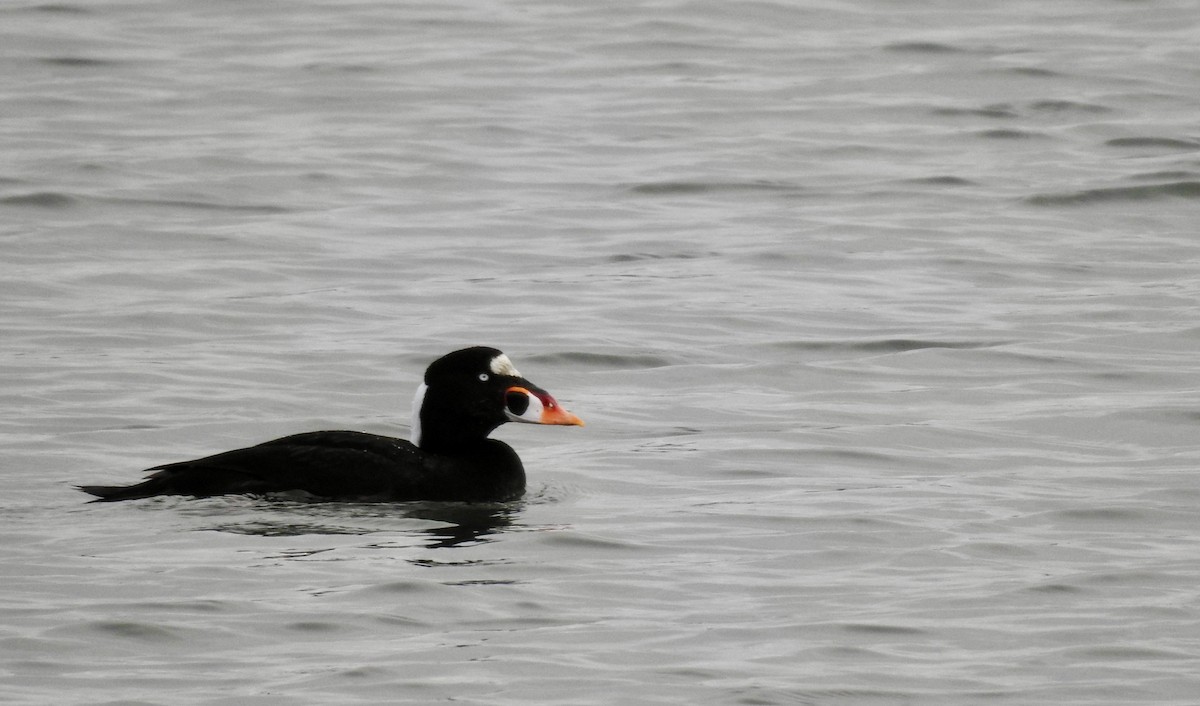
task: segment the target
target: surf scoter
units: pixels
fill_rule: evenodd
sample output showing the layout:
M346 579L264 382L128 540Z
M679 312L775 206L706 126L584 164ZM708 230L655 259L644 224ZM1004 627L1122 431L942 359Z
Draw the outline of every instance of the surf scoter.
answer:
M286 494L322 500L361 501L501 501L519 498L525 490L525 473L519 457L507 444L487 437L495 428L508 421L558 425L584 425L582 420L561 407L549 393L522 377L505 354L493 348L473 347L447 354L429 365L413 402L412 441L353 431L322 431L302 433L198 459L156 466L144 482L128 486L80 486L80 490L99 497L97 501L115 501L165 495L205 497L230 494Z

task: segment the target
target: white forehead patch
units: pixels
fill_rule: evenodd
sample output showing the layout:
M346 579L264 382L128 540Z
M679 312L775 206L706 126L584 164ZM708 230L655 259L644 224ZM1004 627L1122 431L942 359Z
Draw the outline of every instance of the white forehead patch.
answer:
M489 366L492 373L497 375L517 377L522 377L513 365L509 358L504 354L500 354L492 359Z

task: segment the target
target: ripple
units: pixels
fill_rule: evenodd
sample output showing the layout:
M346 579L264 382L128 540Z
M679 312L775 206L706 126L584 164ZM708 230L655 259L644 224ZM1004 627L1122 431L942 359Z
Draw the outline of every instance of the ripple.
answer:
M74 56L63 56L61 57L49 57L38 59L38 63L46 65L74 68L98 68L115 66L121 63L113 60Z
M0 205L25 206L60 209L72 206L77 203L77 199L72 196L56 192L36 192L27 194L9 196L0 198Z
M1009 106L987 106L979 108L966 108L946 107L936 108L932 109L933 114L943 116L964 116L1009 119L1019 117L1017 113Z
M1200 172L1180 170L1172 171L1159 171L1140 174L1130 175L1129 179L1148 181L1186 181L1200 179Z
M1042 585L1034 586L1025 589L1029 592L1051 594L1070 594L1085 593L1084 589L1077 586L1061 583L1050 583Z
M684 260L696 259L711 256L715 254L711 252L699 253L690 252L670 253L664 254L658 253L654 253L636 252L638 253L622 253L609 256L603 260L612 263L624 263L651 260L677 259Z
M586 535L576 532L561 532L543 535L543 543L550 545L566 548L584 550L617 550L640 549L641 547L633 542L603 537Z
M426 581L420 581L409 579L402 579L378 584L366 587L360 590L366 593L399 594L407 594L436 592L436 585Z
M610 354L581 351L571 351L561 353L526 356L530 361L538 364L545 363L565 363L589 369L603 368L614 369L644 369L664 367L674 364L669 360L660 356L645 354Z
M1191 151L1200 149L1200 142L1173 138L1149 137L1128 137L1111 139L1105 142L1106 146L1122 148L1159 148Z
M77 5L53 3L32 6L29 10L48 14L67 14L80 15L91 14L91 10Z
M950 187L978 186L978 183L961 177L950 175L936 176L906 180L904 183L933 186Z
M157 625L128 621L104 621L93 623L90 627L94 630L114 637L144 641L178 641L183 638L174 631Z
M670 181L650 182L634 185L627 188L630 193L646 195L695 195L717 193L746 192L769 192L798 193L802 189L795 185L782 182L768 181L726 182L708 181L682 181Z
M303 65L303 70L318 73L343 74L364 74L377 73L379 68L371 65L354 63L322 62L316 62Z
M927 339L879 339L856 341L791 341L772 344L773 347L791 350L812 351L822 351L835 350L865 352L873 353L878 352L892 353L928 349L972 349L992 347L1003 344L992 341L942 341Z
M57 209L73 207L85 202L195 210L206 211L219 211L271 215L289 213L288 209L279 206L260 204L234 204L186 199L142 199L132 198L86 197L58 192L34 192L0 197L0 205Z
M1094 203L1157 200L1155 199L1178 198L1195 199L1200 197L1200 181L1179 181L1154 185L1089 189L1076 192L1034 195L1026 198L1026 202L1035 205L1085 205Z
M924 635L927 631L921 629L904 626L881 624L864 624L849 623L841 626L842 629L848 632L878 635L904 635L909 636Z
M1005 73L1020 76L1039 78L1051 78L1063 76L1061 73L1053 70L1037 67L1014 67L1000 70L1000 73Z
M134 604L137 609L147 611L187 612L210 614L224 613L230 610L231 604L226 601L214 599L190 599L178 601L150 601Z
M1064 519L1105 524L1121 522L1135 523L1146 519L1146 513L1137 509L1114 507L1104 507L1100 508L1083 508L1058 511L1054 514Z
M1047 137L1045 134L1031 131L1011 129L992 129L979 132L978 136L990 139L1015 140L1021 140L1038 139Z
M120 198L96 198L101 202L142 206L174 208L207 211L217 211L271 215L288 213L289 209L273 205L257 204L234 204L184 199L142 199Z
M219 524L208 528L214 531L250 536L267 537L299 537L307 535L363 535L376 531L357 527L339 526L331 524L321 524L309 522L275 522L267 520L256 520L243 522Z
M909 42L901 42L889 44L884 47L885 51L903 53L938 54L952 54L963 53L966 51L955 46L938 42L926 41L911 41Z
M1112 109L1101 105L1068 100L1053 99L1055 100L1042 100L1033 102L1029 104L1029 108L1035 111L1042 112L1077 112L1098 114L1111 112Z
M1117 645L1119 646L1100 646L1084 648L1072 651L1075 656L1096 659L1122 661L1167 660L1179 660L1190 659L1194 656L1189 652L1151 648Z

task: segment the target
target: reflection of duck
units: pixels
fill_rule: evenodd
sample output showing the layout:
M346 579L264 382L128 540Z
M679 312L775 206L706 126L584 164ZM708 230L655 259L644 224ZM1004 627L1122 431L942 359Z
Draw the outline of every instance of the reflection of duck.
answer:
M491 541L491 537L513 526L524 505L523 501L466 503L460 502L347 503L332 504L303 502L282 502L271 500L254 505L252 515L230 521L227 515L209 515L220 522L206 528L234 534L273 537L298 537L318 535L356 535L369 536L396 529L395 519L400 518L433 521L434 526L415 529L408 525L402 525L404 532L423 541L424 547L437 548L476 544ZM311 550L291 549L284 554L291 559L329 551L327 547ZM386 548L394 545L389 539L381 543L365 545L374 548Z
M419 505L408 510L405 516L447 523L442 526L426 529L421 532L429 538L429 548L451 547L489 541L488 536L502 531L513 524L513 517L517 510L512 504L489 504L437 503Z
M303 433L199 459L154 467L148 479L132 486L80 486L103 502L167 495L212 496L216 495L290 493L322 500L363 501L437 500L442 501L504 501L522 496L525 486L524 468L517 454L505 443L486 437L505 421L583 426L582 420L559 406L553 396L522 377L505 354L493 348L475 347L452 352L430 364L414 400L412 442L354 431L323 431Z

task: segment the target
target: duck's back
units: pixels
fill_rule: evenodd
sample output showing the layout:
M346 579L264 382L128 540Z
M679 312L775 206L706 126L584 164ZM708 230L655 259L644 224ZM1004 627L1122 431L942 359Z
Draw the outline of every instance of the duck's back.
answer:
M520 496L524 489L524 472L518 457L506 444L492 440L452 457L425 452L406 440L354 431L320 431L297 434L203 458L155 467L147 481L131 486L90 486L81 488L107 502L163 495L185 495L201 497L229 494L289 494L316 499L370 501L435 500L505 500Z

